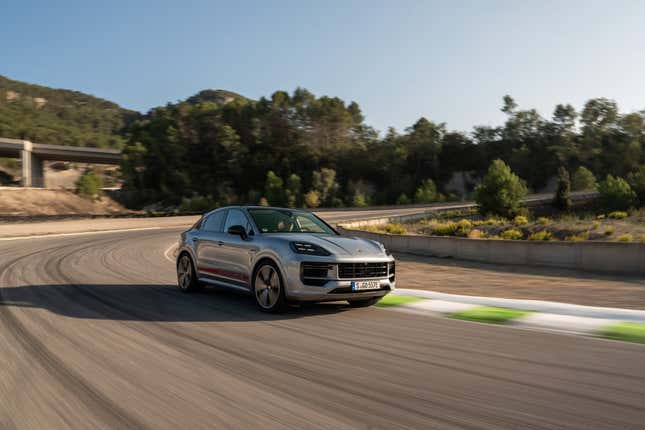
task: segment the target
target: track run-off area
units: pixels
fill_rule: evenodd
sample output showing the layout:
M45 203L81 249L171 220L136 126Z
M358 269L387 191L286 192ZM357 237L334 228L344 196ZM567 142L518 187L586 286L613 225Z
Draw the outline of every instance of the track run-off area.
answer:
M645 345L634 344L407 314L384 308L352 309L342 302L297 307L280 316L260 313L250 297L212 287L191 296L177 290L174 264L163 254L175 243L182 228L162 226L156 229L68 235L0 241L0 429L114 428L260 428L327 429L410 428L523 429L527 428L616 429L642 428L645 422Z

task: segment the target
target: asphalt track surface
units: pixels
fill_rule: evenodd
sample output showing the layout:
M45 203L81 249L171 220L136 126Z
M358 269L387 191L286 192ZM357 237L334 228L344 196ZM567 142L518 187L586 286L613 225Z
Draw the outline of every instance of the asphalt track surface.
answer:
M182 295L175 287L174 265L163 254L176 241L178 228L0 242L0 429L116 428L191 429L214 428L316 428L339 429L349 428L578 429L636 429L645 427L645 346L406 314L383 308L351 309L343 304L322 304L293 309L276 317L258 312L250 297L213 288L194 295Z

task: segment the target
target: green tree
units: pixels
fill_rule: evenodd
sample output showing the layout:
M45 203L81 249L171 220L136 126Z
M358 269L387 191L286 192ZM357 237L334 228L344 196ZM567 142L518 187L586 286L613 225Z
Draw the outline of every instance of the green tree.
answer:
M311 190L305 194L304 199L306 207L311 208L316 208L320 206L320 197L318 192L314 190Z
M301 178L296 174L292 174L287 178L286 189L286 198L288 207L294 208L302 206L302 187Z
M319 170L313 172L312 179L312 187L318 194L320 200L320 204L329 206L333 206L339 189L339 185L336 180L336 172L334 169L326 168L322 168Z
M403 193L397 198L396 203L398 205L406 205L410 204L410 200L406 194Z
M573 176L571 186L573 191L591 190L595 190L597 186L596 178L590 170L583 166L580 166L575 172Z
M480 213L485 214L494 214L510 218L520 214L523 210L523 200L527 193L527 188L523 181L516 175L512 171L508 165L501 160L497 159L492 163L483 179L482 183L476 188L475 197Z
M278 206L282 206L285 204L286 194L285 196L284 184L283 180L272 171L268 171L266 176L265 189L265 194L266 198L271 205Z
M558 172L558 180L557 187L553 202L554 207L560 210L567 211L571 209L572 204L570 196L571 187L569 174L565 167L561 166Z
M101 192L101 188L103 187L102 178L92 170L87 170L84 174L80 176L76 183L76 190L77 194L87 198L96 199L100 196Z
M645 206L645 165L641 165L637 171L631 173L628 178L631 187L636 194L638 199L641 206Z
M425 179L421 184L416 190L414 195L414 199L415 203L430 203L438 201L438 196L436 186L434 182L430 179Z
M598 184L598 191L600 195L600 203L603 208L608 211L621 211L626 210L635 205L637 201L636 195L627 182L623 179L619 177L615 177L611 175L607 175L606 179Z

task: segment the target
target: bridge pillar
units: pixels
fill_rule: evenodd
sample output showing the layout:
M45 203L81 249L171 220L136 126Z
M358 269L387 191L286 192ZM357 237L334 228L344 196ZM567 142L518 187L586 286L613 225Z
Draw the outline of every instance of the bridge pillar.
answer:
M22 187L44 187L44 172L42 160L32 153L33 145L31 141L23 141L23 148L21 152L22 176Z
M27 141L23 141L23 148L21 151L21 162L22 170L21 181L23 187L31 187L31 171L32 151L32 146L31 142Z
M31 187L37 187L41 188L45 187L44 168L43 161L40 157L39 159L32 151L31 156Z

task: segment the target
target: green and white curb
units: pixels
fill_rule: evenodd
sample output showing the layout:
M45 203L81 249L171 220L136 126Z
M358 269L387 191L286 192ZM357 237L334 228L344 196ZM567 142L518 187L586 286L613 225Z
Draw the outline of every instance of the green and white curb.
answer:
M404 312L423 315L439 315L474 321L504 324L513 327L543 331L548 331L580 335L595 336L641 343L645 343L645 311L627 309L595 307L544 301L507 299L458 295L418 290L398 289L390 295L385 297L381 306Z

